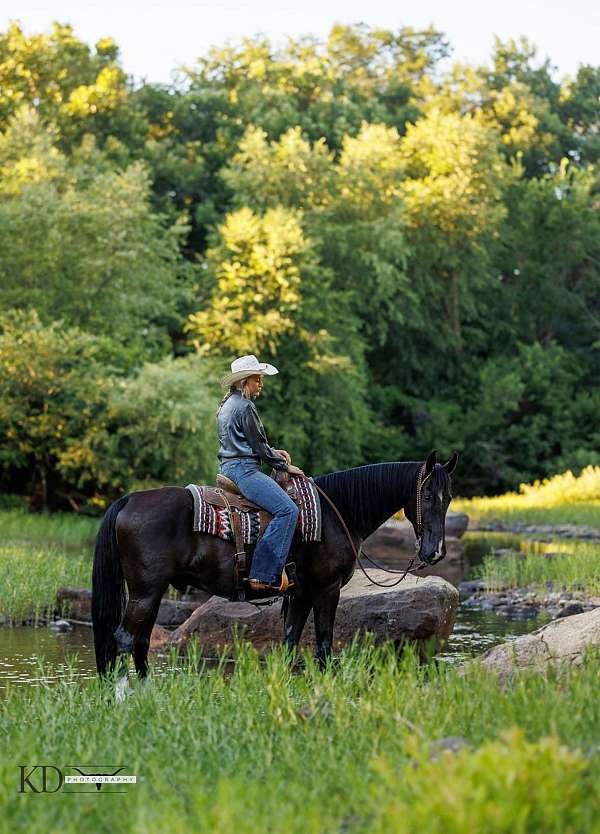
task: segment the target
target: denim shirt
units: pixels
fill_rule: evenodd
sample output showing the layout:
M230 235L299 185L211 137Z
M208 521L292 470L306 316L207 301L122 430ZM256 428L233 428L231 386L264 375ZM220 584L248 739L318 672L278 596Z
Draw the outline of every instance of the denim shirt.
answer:
M221 462L234 458L252 457L257 458L276 469L287 470L287 464L284 458L276 454L267 441L266 434L255 405L251 399L247 399L237 390L229 396L217 415L217 432L220 444L217 456Z

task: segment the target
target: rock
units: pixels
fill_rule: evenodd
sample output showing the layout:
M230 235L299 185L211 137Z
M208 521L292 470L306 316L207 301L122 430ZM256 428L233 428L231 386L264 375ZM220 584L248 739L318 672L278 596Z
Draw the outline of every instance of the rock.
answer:
M195 601L188 602L180 600L163 599L160 605L156 621L159 626L178 626L185 622L202 603Z
M485 591L486 587L485 583L483 579L476 579L474 580L469 580L461 582L458 587L459 593L461 599L466 599L470 597L475 593Z
M376 641L393 640L400 644L407 640L423 644L431 638L439 645L452 633L458 602L458 592L451 584L438 577L419 578L409 574L400 585L392 589L383 589L369 583L362 573L357 571L348 585L343 589L337 613L334 640L336 650L350 642L358 631L367 630L374 633ZM159 648L172 644L183 646L193 634L198 638L202 652L214 655L227 644L232 644L235 631L262 652L282 642L281 601L262 609L250 603L235 603L214 597L197 609L186 622L167 637L164 632L153 632L152 647ZM302 644L315 646L313 618L311 613L303 635ZM389 582L392 578L383 571L369 571L375 580Z
M501 558L510 557L524 558L524 554L512 548L499 548L492 551L493 556Z
M67 620L61 619L53 620L48 623L48 627L58 632L66 632L72 630L73 626Z
M60 614L73 620L87 622L91 622L91 590L83 588L60 588L57 592L57 602L56 609Z
M151 633L149 649L152 651L159 651L165 648L170 641L174 632L159 625L155 625Z
M431 742L429 746L429 759L434 761L439 759L444 754L455 754L465 748L469 748L473 745L464 737L456 736L449 736L440 739L436 739Z
M572 538L594 540L600 539L600 528L581 525L543 525L507 524L495 521L486 521L475 525L471 530L475 532L508 532L520 534L525 533L535 535L539 537L547 537L543 540L551 541L558 538Z
M584 612L584 608L582 604L578 602L570 602L560 609L556 616L557 619L571 616L580 614Z
M365 540L363 547L365 554L387 567L401 570L409 568L415 552L415 538L413 529L409 522L390 519ZM435 566L429 566L419 571L420 576L436 575L445 578L457 587L467 573L469 566L464 554L464 545L458 538L446 537L447 556ZM365 555L365 565L369 570L369 562Z
M72 588L60 588L57 593L57 604L56 608L58 612L71 620L89 623L91 619L91 593L90 589ZM199 600L193 599L189 601L165 599L162 600L156 621L158 625L175 627L185 622L208 595L204 594Z
M576 665L580 663L585 650L589 647L600 645L600 607L588 612L557 619L529 634L499 645L487 651L481 658L483 666L497 672L503 677L509 676L512 672L530 668L542 671L551 663L568 663Z

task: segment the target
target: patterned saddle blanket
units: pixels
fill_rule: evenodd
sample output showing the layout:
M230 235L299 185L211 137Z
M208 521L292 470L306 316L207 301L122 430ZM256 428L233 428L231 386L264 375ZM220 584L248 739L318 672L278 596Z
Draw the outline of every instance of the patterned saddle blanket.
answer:
M238 515L244 545L255 544L272 518L272 514L238 495L214 487L189 484L187 488L193 496L194 516L193 531L207 533L235 543L235 537L230 512ZM296 532L300 534L302 542L321 541L321 505L319 496L312 478L291 476L289 481L293 487L293 497L299 508Z

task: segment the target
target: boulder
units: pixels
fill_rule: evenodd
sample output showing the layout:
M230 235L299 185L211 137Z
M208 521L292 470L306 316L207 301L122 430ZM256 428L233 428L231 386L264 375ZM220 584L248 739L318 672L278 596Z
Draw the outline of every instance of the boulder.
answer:
M370 553L369 543L373 547L381 548L382 553L388 547L395 553L400 549L414 551L415 535L413 525L406 519L399 520L392 518L385 522L370 536L365 541L365 546ZM447 512L445 529L446 539L457 539L462 537L469 525L469 518L467 514Z
M383 524L378 530L366 539L363 546L365 554L387 567L392 567L396 569L405 569L409 567L415 551L415 537L411 525L405 521L400 522L392 519ZM443 560L432 566L427 567L419 571L419 576L441 576L457 587L467 574L469 569L469 564L464 554L464 544L458 538L446 537L446 544L447 555ZM369 563L365 558L365 565L369 570Z
M408 574L401 584L394 588L381 588L370 583L358 570L342 592L336 618L334 645L336 650L349 643L358 631L368 631L373 633L377 642L392 640L399 644L408 641L423 644L431 639L438 645L442 644L452 632L458 603L458 592L451 584L438 577L421 578ZM203 654L213 655L232 642L236 632L262 652L281 642L283 635L280 599L270 606L258 607L250 603L234 603L214 596L197 609L187 621L173 632L155 628L152 635L151 648L157 650L173 645L183 646L194 634L198 639ZM303 632L302 645L316 646L312 613ZM382 571L368 571L376 581L389 583L395 578Z
M499 673L503 677L509 676L512 672L526 669L545 670L548 665L554 663L564 663L579 664L586 649L591 646L600 646L600 607L594 610L557 619L529 634L494 647L482 655L481 661L484 666Z

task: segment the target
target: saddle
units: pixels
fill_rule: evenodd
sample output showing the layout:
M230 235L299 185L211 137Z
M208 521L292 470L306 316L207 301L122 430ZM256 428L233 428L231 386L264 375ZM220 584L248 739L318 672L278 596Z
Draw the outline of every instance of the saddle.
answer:
M240 600L245 599L244 580L247 576L248 568L240 513L249 512L256 512L259 517L259 525L258 536L263 533L272 518L272 514L264 508L244 497L241 493L237 484L223 474L217 474L215 487L205 486L200 487L204 501L209 505L220 508L226 508L229 514L235 542L234 569L235 599ZM271 476L301 510L299 496L293 479L288 472L272 469ZM294 563L288 562L285 567L290 581L296 580Z

